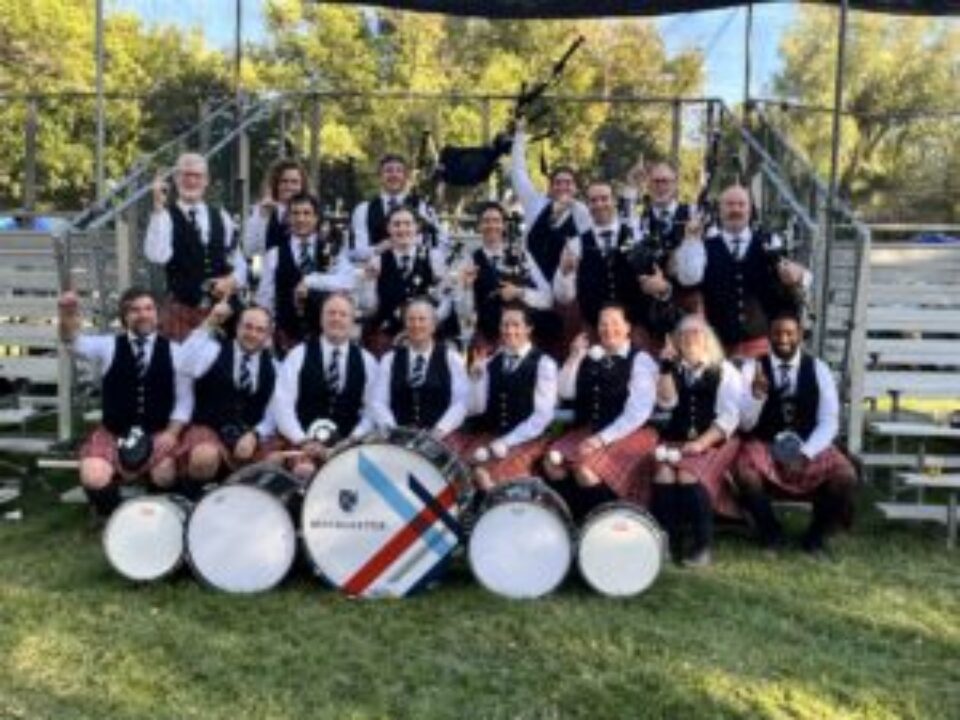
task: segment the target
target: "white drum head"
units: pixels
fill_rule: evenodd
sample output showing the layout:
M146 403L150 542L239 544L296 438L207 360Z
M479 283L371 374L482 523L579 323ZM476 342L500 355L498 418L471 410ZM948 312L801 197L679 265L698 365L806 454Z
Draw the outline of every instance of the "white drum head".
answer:
M302 509L302 532L305 547L317 570L330 582L350 595L368 597L398 597L408 595L434 577L458 543L457 520L459 513L456 488L447 481L436 466L414 451L384 443L371 443L347 449L331 458L316 475L307 490Z
M190 564L200 578L215 588L231 593L253 593L268 590L280 583L290 570L296 555L296 532L288 510L271 494L256 487L241 485L224 485L208 493L195 508L187 527L187 547Z
M480 583L490 591L506 597L520 599L541 597L555 590L565 578L572 560L572 547L567 526L559 514L544 506L528 501L506 501L490 508L480 516L470 537L468 556L473 573Z
M105 528L103 538L104 549L109 563L122 575L134 581L150 581L159 579L175 571L182 561L184 546L184 527L186 520L186 509L177 502L161 496L148 496L129 500L121 505L111 516Z
M629 596L641 593L653 583L661 571L664 557L663 536L655 522L643 511L620 506L600 510L586 522L581 535L578 550L578 564L583 577L589 585L602 594L612 596Z

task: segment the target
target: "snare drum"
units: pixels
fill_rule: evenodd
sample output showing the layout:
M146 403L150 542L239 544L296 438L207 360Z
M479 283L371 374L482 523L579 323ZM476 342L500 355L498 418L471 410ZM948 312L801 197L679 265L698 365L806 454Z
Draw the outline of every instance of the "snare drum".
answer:
M401 429L384 436L373 437L338 452L326 462L313 479L305 495L301 518L304 547L318 574L352 597L402 597L428 585L439 576L460 539L459 516L469 494L468 472L451 450L425 433Z
M268 590L279 584L289 572L296 556L297 538L292 512L301 494L302 484L291 474L273 464L262 463L246 467L231 475L225 483L207 493L197 505L188 522L186 534L187 560L198 579L216 589L234 593L253 593Z
M103 545L107 560L118 573L131 580L142 582L159 580L173 574L182 564L184 549L184 530L190 510L189 501L175 495L140 496L126 501L116 509L109 519L103 533Z
M528 478L507 483L492 490L484 502L470 538L468 549L469 564L476 579L488 590L509 598L537 598L554 591L566 577L572 561L571 515L563 499L540 479Z
M580 531L577 555L578 566L582 577L595 590L603 595L625 597L642 593L655 581L663 566L666 544L664 534L654 519L642 508L629 502L617 501L600 506L587 516Z

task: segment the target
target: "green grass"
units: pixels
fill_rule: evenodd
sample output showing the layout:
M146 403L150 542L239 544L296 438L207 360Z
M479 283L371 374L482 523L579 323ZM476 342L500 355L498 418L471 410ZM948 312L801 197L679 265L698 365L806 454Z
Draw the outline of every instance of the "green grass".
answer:
M724 533L717 544L717 566L702 573L669 569L646 595L626 602L595 597L573 578L554 598L518 604L487 595L460 567L441 588L406 601L354 602L323 588L304 571L273 593L251 598L215 594L184 575L170 582L136 588L113 574L102 557L98 534L89 529L83 508L59 506L35 490L22 523L0 523L0 718L539 718L960 718L960 556L945 551L942 528L895 527L869 517L836 544L839 562L819 565L792 552L775 561L766 558L735 533Z

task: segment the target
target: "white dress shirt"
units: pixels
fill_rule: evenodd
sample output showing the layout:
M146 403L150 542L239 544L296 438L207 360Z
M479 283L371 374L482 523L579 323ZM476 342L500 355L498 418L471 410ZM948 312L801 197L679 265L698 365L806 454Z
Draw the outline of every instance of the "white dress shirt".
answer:
M116 343L116 336L107 334L81 334L76 337L70 347L71 352L78 358L94 364L100 377L105 376L112 365ZM173 366L175 373L175 399L170 421L186 424L192 416L194 404L193 379L184 373L183 369L186 359L183 348L180 344L170 341ZM150 334L144 347L145 362L148 368L151 362L157 334ZM133 344L133 334L127 334L129 341Z
M658 366L646 352L638 351L635 356L632 364L628 387L629 395L622 411L613 421L597 433L605 445L615 443L637 430L646 423L652 413L656 397L656 384L658 373ZM571 356L560 371L558 385L559 397L564 400L572 400L576 398L577 377L582 362L587 355ZM626 346L611 354L624 358L629 355L630 345Z
M525 133L517 130L513 139L511 154L511 183L523 209L527 234L540 214L552 201L549 197L536 189L530 177L526 160L526 140ZM571 211L578 235L590 229L591 223L590 215L586 205L576 199L572 205ZM559 219L561 223L565 220L565 216Z
M731 437L739 426L742 402L742 378L740 373L729 361L723 360L721 367L721 377L714 406L715 417L713 424L721 430L727 438ZM668 410L676 407L677 398L672 403L666 404L661 402L660 406L664 409ZM702 366L694 370L694 377L699 378L706 368ZM680 367L685 371L692 369L685 362L681 362Z
M181 371L186 376L190 378L194 383L205 375L218 358L222 346L220 341L213 337L208 329L201 327L191 332L182 346L183 361ZM254 429L262 439L275 435L276 425L268 404L263 416ZM251 384L251 392L256 392L259 386L259 381L261 354L257 352L252 354L248 365ZM233 379L235 386L239 387L241 365L244 352L237 341L233 341L234 346ZM280 366L271 358L276 376L279 376Z
M557 403L557 380L558 372L556 364L552 358L542 353L538 364L534 392L534 412L505 435L497 439L508 448L515 446L536 438L543 434L553 419ZM471 381L471 392L470 409L471 415L482 415L487 410L489 387L489 366L497 355L493 355L484 365L481 375ZM521 364L532 348L530 344L516 352ZM509 352L501 348L501 353Z
M266 249L266 237L271 217L271 213L264 217L261 213L261 204L257 203L252 210L245 225L243 235L243 250L248 257L259 254L263 254ZM277 221L283 222L287 212L286 204L276 203L275 210Z
M173 222L168 209L151 214L145 237L144 254L150 262L160 265L166 265L173 257ZM235 227L232 220L225 210L220 209L224 231L224 243L227 250L227 260L233 267L233 275L239 288L247 286L247 263L239 247L230 249ZM188 218L191 209L196 209L197 224L200 230L201 242L205 245L209 242L210 232L210 222L208 205L203 202L191 205L178 201L178 206Z
M306 429L302 427L296 413L296 407L299 396L299 378L305 355L306 343L301 343L292 349L282 364L272 404L272 413L279 431L287 440L296 445L303 443L306 439ZM371 413L374 389L376 385L378 369L376 360L369 352L361 348L366 377L359 422L350 437L358 438L370 432L373 428ZM330 362L334 348L340 348L338 373L342 388L347 381L349 342L335 346L325 337L321 337L320 342L325 364Z
M303 279L309 291L330 292L340 291L350 293L354 290L356 275L353 267L349 260L347 249L343 247L327 271L310 273ZM279 261L279 247L273 247L264 254L260 281L256 295L256 303L272 312L276 311L276 272ZM290 236L289 244L295 263L299 261L302 239ZM312 234L307 240L308 251L314 262L316 236Z
M814 358L815 375L819 390L819 400L816 417L816 424L808 439L804 443L800 451L806 458L813 459L831 445L838 434L840 406L835 380L827 365L818 358ZM755 398L752 391L752 385L759 363L755 360L746 360L742 368L743 386L740 427L745 431L750 431L757 425L767 398ZM799 351L789 361L790 393L796 391L801 355ZM779 387L781 373L780 368L782 361L774 355L770 355L774 372L770 392Z
M462 425L467 414L470 394L470 387L463 359L458 353L448 346L439 350L446 353L446 358L451 378L451 396L450 403L434 428L442 438L457 429ZM379 428L393 429L397 424L390 402L393 364L396 352L391 350L381 359L372 404L372 417ZM418 357L424 357L425 373L429 368L430 357L435 347L431 346L424 354L410 348L409 363L410 373L415 366Z

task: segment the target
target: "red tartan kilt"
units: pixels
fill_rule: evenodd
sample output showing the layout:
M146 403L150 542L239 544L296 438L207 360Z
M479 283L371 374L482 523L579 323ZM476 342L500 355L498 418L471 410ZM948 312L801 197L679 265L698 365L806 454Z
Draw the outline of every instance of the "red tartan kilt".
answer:
M103 426L97 426L87 438L81 447L79 453L80 460L99 459L109 463L115 470L127 479L131 479L144 475L166 459L176 459L180 447L179 443L171 451L161 452L154 446L153 453L143 468L135 475L131 475L120 468L118 457L117 442L117 437ZM155 442L158 433L154 433L153 438Z
M567 433L550 445L549 451L558 450L570 465L577 465L593 473L612 489L620 498L636 502L646 506L649 502L650 482L653 466L653 452L659 439L656 431L650 428L641 428L622 439L594 453L586 461L580 462L577 451L579 444L593 434L588 428L580 428Z
M856 478L856 472L852 464L837 448L830 446L804 465L800 472L788 470L776 462L771 455L768 444L759 440L747 440L742 443L736 465L738 472L754 473L760 476L766 482L774 486L776 490L788 496L802 498L810 496L821 484L829 479L846 477L852 480Z
M266 461L271 453L278 450L280 441L276 438L271 438L261 441L252 459L246 462L240 462L235 459L213 429L209 427L200 425L191 425L184 434L178 447L178 469L181 474L187 474L190 454L197 447L204 444L216 446L222 464L228 471L232 472L245 465Z
M757 359L770 353L769 339L765 336L761 336L736 343L724 347L725 352L728 359L741 358Z
M514 479L534 476L539 478L542 474L538 466L539 462L545 454L550 442L548 438L537 438L511 448L504 459L492 459L485 463L479 464L472 461L473 454L479 447L486 447L498 437L491 433L465 433L455 432L444 438L444 442L453 450L458 453L465 462L485 470L494 484L501 484Z
M677 472L682 472L694 476L708 491L713 509L717 513L728 517L739 518L742 514L731 488L729 475L735 464L741 443L739 438L734 437L698 455L684 456L676 467ZM682 443L669 443L670 447L680 447Z
M168 298L162 305L160 311L160 331L162 335L176 342L182 342L191 332L202 324L209 312L209 308L187 306L175 300Z

